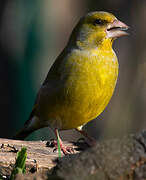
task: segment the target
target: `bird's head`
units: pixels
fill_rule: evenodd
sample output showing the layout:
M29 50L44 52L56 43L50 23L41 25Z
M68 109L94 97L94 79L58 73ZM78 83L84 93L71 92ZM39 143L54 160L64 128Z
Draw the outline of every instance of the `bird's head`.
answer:
M93 12L89 13L83 17L81 19L73 31L70 41L74 44L81 48L95 48L99 46L105 41L109 42L112 45L113 40L121 36L127 35L128 34L124 31L128 29L128 26L122 22L117 19L113 14L107 12L99 11L100 12L96 11L98 12Z

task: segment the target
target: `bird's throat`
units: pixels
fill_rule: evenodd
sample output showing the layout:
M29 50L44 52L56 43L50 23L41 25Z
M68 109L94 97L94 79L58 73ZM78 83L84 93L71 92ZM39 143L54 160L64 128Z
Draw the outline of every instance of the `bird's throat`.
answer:
M112 48L113 40L108 38L105 38L98 46L98 48L105 51L105 50L109 51L107 50L112 50Z

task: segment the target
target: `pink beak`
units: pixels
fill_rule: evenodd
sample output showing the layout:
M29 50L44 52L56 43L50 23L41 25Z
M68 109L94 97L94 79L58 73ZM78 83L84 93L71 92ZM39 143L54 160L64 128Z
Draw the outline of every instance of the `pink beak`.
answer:
M129 27L124 23L116 19L111 23L109 24L106 30L107 36L107 38L116 38L121 36L128 35L128 33L124 31L127 30L128 30Z

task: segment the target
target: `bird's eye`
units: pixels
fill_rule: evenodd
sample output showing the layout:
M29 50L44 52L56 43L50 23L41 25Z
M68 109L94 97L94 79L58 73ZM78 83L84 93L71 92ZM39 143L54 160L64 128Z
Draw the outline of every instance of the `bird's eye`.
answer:
M103 25L104 23L104 21L100 19L96 19L93 23L95 25Z

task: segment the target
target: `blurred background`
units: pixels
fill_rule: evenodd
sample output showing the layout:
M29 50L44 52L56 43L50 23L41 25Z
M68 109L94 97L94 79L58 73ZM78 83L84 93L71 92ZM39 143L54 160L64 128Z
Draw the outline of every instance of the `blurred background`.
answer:
M128 0L91 0L44 0L45 1L37 0L25 1L19 0L4 0L0 2L0 89L0 117L1 121L0 130L0 137L10 138L20 129L28 118L32 108L38 90L52 64L66 44L70 34L73 28L82 15L90 11L99 10L109 11L121 20L130 26L130 36L118 39L113 45L118 57L120 66L118 82L115 92L108 106L102 114L95 120L89 123L85 128L91 136L98 138L104 138L119 137L130 132L136 132L146 128L146 22L146 0ZM49 128L45 128L34 133L27 139L35 139L33 140L53 138L53 134ZM72 140L79 137L75 131L66 131L61 134L66 139Z

